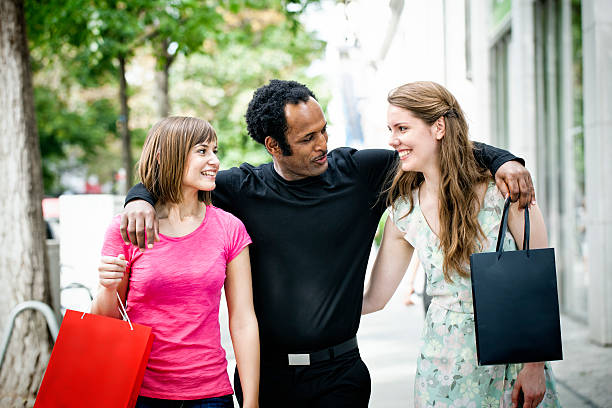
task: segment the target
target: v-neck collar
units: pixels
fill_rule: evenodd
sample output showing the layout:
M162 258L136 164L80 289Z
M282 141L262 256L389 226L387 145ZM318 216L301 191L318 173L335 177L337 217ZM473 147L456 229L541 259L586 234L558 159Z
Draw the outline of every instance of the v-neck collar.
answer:
M416 204L418 208L419 213L422 219L427 227L428 232L435 237L435 240L439 242L440 240L439 236L434 232L429 222L425 216L420 205L420 185L419 187L416 191Z
M433 230L429 222L425 216L420 205L420 185L416 192L416 196L415 200L418 211L421 217L427 228L429 234L430 234L434 237L435 241L440 242L440 237ZM479 216L481 211L484 209L487 197L490 192L492 185L495 186L495 182L488 182L485 189L485 193L483 196L482 202L480 204L478 215Z

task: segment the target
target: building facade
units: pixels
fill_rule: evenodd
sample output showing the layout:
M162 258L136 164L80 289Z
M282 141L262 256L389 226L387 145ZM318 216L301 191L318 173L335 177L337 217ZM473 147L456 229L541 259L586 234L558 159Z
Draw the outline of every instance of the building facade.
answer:
M561 311L588 324L592 341L602 345L612 345L612 290L612 191L612 2L608 0L434 0L426 2L393 1L389 2L390 23L372 31L362 24L351 33L356 39L353 53L366 62L354 75L370 85L358 101L365 146L383 146L386 141L384 126L387 92L395 86L415 80L432 80L444 84L456 95L467 115L472 138L506 148L525 159L535 181L538 202L546 218L550 245L555 247ZM384 6L378 1L353 1L363 8ZM374 52L359 46L367 41L379 44L379 51Z

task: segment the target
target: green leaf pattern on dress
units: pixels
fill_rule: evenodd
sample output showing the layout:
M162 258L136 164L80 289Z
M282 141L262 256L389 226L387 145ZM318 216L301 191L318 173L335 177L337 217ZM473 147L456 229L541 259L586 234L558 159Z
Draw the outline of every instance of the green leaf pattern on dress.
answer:
M415 380L415 407L470 408L491 407L512 407L511 397L513 386L522 365L518 364L487 366L478 366L477 362L471 284L470 279L454 274L452 283L445 281L442 269L444 255L439 246L439 239L431 230L420 209L417 189L414 193L415 208L407 215L410 205L408 199L398 199L390 211L393 222L404 233L404 237L416 250L426 274L428 295L432 296L432 302L425 319L421 348L417 362L417 372ZM487 239L482 246L482 252L494 252L505 199L492 181L488 185L478 219ZM547 362L545 366L547 391L540 407L560 407L552 371ZM503 245L504 249L515 250L516 244L511 234L507 234Z

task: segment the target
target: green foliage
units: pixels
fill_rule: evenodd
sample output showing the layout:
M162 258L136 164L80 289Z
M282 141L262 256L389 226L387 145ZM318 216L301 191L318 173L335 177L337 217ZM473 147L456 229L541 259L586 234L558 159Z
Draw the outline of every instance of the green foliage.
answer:
M147 53L156 59L157 69L172 66L170 73L170 95L174 106L172 111L206 118L211 121L219 135L221 158L225 167L246 161L256 164L270 160L267 152L248 137L244 117L247 104L254 90L273 78L298 79L316 88L315 81L303 77L303 69L322 53L324 44L305 31L299 20L300 14L308 4L319 0L95 0L26 0L25 6L35 83L36 107L47 194L60 192L59 174L75 166L97 175L102 182L111 178L113 170L121 166L116 124L119 112L118 101L114 101L118 86L118 57L129 60L133 55ZM151 116L155 109L140 107L131 111L131 122L151 124L157 119ZM147 132L143 129L132 129L132 145L137 151L142 145ZM129 94L137 96L147 91L130 86ZM154 97L147 101L153 106Z
M301 28L294 32L291 22L284 20L280 23L268 26L257 34L253 33L249 36L239 30L235 30L233 36L245 35L244 41L237 41L226 47L209 54L195 54L184 60L173 72L172 82L174 91L179 95L174 101L175 110L209 119L217 131L219 139L219 155L224 167L234 166L246 161L254 165L269 161L269 156L263 147L252 140L247 133L244 115L253 91L273 78L290 79L303 79L303 74L299 69L306 66L323 51L324 43L315 40ZM314 81L308 80L310 86Z
M138 15L146 11L147 0L131 0L126 2L98 0L94 2L84 0L52 1L28 0L25 5L28 30L31 46L41 58L35 62L35 69L44 65L45 61L61 54L64 67L65 81L76 80L83 86L97 86L116 77L117 69L116 57L120 56L127 57L131 56L143 34L144 26Z
M67 160L69 153L73 155L78 162L94 161L99 151L106 143L109 136L115 133L116 110L108 99L100 99L90 104L81 106L77 109L69 109L66 103L52 89L43 86L35 87L35 105L43 166L43 173L44 189L47 194L53 194L62 191L59 182L59 171L68 170L71 162Z
M204 40L216 37L216 33L221 30L224 21L216 2L209 1L179 0L170 1L162 0L148 2L148 11L143 17L143 24L147 27L144 39L150 44L157 59L157 69L162 69L164 63L170 65L177 55L187 55L201 50Z
M379 221L377 229L374 240L375 244L377 248L381 248L380 247L382 241L384 229L388 215L387 211L385 211Z

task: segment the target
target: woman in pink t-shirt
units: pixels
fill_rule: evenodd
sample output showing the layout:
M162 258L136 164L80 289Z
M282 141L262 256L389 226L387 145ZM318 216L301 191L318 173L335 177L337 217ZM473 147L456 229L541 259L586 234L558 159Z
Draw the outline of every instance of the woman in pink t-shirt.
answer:
M244 394L244 407L258 407L259 365L259 347L258 326L253 307L250 265L248 247L251 241L242 222L232 215L211 205L211 192L215 187L215 177L219 167L215 131L207 121L189 117L171 117L162 120L151 129L145 142L139 164L140 177L145 187L158 198L155 208L159 218L159 236L156 244L143 251L123 241L120 231L120 215L113 220L106 233L99 270L100 287L92 306L93 313L120 318L116 292L127 305L127 313L132 321L152 327L155 337L136 408L169 407L199 408L204 407L233 407L232 390L227 371L225 352L221 346L218 314L222 287L225 291L229 316L229 327Z

